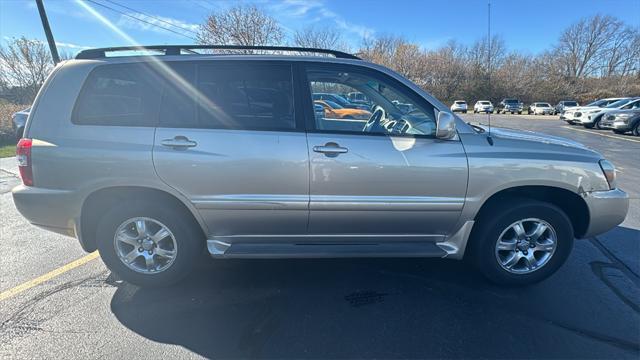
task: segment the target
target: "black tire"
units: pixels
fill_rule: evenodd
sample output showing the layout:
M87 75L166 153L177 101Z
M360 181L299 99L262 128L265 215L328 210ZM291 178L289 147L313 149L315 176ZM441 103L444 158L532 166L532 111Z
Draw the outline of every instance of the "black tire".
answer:
M583 124L583 127L589 129L591 129L595 126L592 124Z
M490 211L486 211L477 221L472 232L469 245L469 255L472 262L486 278L497 284L519 286L533 284L545 279L557 271L565 262L573 247L574 236L572 224L566 214L556 206L549 203L526 199L515 199L502 209L495 208ZM545 221L554 229L557 236L557 245L555 251L546 263L537 269L527 274L515 274L506 270L499 264L496 254L496 244L502 232L516 221L530 218L537 218Z
M635 125L632 130L632 134L635 136L640 136L640 121L637 121Z
M622 135L625 134L626 131L621 130L613 129L613 132L616 134Z
M603 116L598 116L594 121L593 127L598 130L603 130L603 129L600 124L602 117Z
M468 111L464 110L463 113L466 114L467 112Z
M520 115L522 114L522 111L520 111L516 112Z
M23 127L20 127L16 129L16 142L17 142L23 137L24 129Z
M120 203L108 210L99 222L96 235L99 252L107 267L127 282L143 287L161 287L168 286L177 282L189 274L194 265L201 256L204 245L204 237L195 220L189 215L183 213L172 204L161 204L149 202L132 200ZM114 243L115 230L125 221L137 217L147 217L158 221L165 225L174 235L178 250L172 264L164 270L158 273L146 274L134 271L125 265L118 257Z

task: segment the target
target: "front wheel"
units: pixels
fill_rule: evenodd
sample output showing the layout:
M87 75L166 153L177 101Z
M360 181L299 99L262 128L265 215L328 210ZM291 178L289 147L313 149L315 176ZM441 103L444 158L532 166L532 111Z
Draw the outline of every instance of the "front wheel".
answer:
M124 281L143 287L153 287L168 286L184 278L191 270L203 248L204 240L195 220L171 206L141 201L125 201L114 206L105 214L98 225L97 234L98 249L103 260L109 269L120 276Z
M470 241L470 257L481 273L495 283L506 285L526 285L538 282L552 275L563 265L572 249L574 237L571 222L564 212L553 204L527 199L518 199L516 206L505 206L501 211L497 205L490 213L480 217L476 223Z
M632 134L635 136L640 136L640 121L636 123L636 124L632 130Z

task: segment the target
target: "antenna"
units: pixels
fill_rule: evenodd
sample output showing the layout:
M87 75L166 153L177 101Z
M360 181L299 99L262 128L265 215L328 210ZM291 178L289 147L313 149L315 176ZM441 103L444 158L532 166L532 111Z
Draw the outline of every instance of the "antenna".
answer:
M488 61L488 75L487 77L488 81L488 85L489 99L491 99L491 52L492 48L491 29L491 4L490 0L488 0L488 34L487 38L488 44L488 51L487 55ZM488 112L488 133L487 140L490 145L493 145L493 140L491 134L491 112Z

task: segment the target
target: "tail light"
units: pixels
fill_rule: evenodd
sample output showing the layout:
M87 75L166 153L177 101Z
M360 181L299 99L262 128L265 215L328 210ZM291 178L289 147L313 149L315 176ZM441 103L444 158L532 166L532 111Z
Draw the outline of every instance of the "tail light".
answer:
M16 152L16 157L21 177L24 185L29 186L33 186L33 179L32 162L31 155L32 143L32 139L23 138L18 141Z

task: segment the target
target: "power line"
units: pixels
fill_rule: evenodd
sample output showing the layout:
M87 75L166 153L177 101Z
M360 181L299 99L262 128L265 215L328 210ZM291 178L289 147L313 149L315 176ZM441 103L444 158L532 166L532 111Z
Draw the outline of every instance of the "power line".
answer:
M111 0L102 0L108 2L126 9L131 11L145 16L154 19L158 21L169 25L179 29L182 30L187 31L196 35L198 35L198 32L192 30L175 24L165 20L161 18L139 10L136 10L130 7L116 2Z
M93 0L84 0L102 7L121 14L125 16L152 26L154 26L184 37L188 38L196 42L199 40L194 37L185 34L162 26L140 18L134 16L125 12L106 5Z

